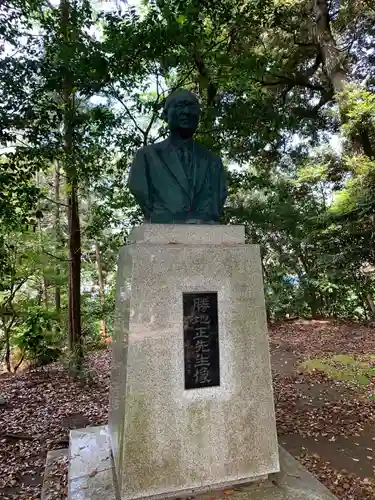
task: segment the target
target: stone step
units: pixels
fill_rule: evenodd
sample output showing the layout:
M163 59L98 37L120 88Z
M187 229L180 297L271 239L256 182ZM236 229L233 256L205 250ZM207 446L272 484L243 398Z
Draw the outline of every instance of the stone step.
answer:
M114 468L111 451L107 426L99 426L95 427L88 427L70 431L69 461L68 482L68 499L81 500L117 500L114 475Z
M59 467L64 460L68 461L68 449L56 449L48 452L46 460L41 496L41 500L51 500L56 498L56 488L59 483L56 477L55 471Z
M107 426L89 427L84 429L71 431L70 438L70 450L68 496L68 500L121 500L117 493L114 469L110 449ZM311 474L306 470L288 453L280 446L279 453L281 472L270 475L269 479L263 482L241 485L234 490L230 498L234 500L333 500L337 498ZM218 498L224 492L216 490L199 493L196 489L188 492L181 492L180 496L194 497L194 500L208 500L213 497ZM165 495L156 495L148 498L154 500L165 498ZM42 499L47 500L48 497Z

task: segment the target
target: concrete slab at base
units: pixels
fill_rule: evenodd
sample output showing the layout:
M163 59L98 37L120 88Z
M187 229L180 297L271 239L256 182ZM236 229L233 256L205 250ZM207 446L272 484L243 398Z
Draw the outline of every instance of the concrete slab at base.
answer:
M112 458L103 461L110 452L109 440L104 438L108 433L107 426L91 427L71 432L70 441L70 451L69 478L75 478L69 480L68 500L119 500L115 478ZM335 496L326 488L311 474L304 469L293 457L280 447L279 454L281 472L274 474L266 481L239 486L231 496L231 500L337 500ZM194 495L195 500L207 500L213 497L219 497L220 491L212 490L203 494L198 494L190 491L189 496ZM75 450L73 457L71 450Z

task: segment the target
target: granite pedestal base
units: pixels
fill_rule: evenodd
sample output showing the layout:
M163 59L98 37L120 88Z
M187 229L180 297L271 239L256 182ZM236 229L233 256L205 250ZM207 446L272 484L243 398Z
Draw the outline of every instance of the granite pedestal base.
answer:
M266 478L269 474L279 471L279 463L260 255L259 246L244 244L244 228L240 226L200 226L144 225L130 235L129 244L121 250L118 262L116 320L115 327L109 422L109 432L121 500L175 497L194 491L203 491ZM205 359L206 347L204 343L187 344L185 332L193 324L184 311L186 294L211 294L217 304L218 347L215 362L219 366L214 376L206 371L213 365ZM205 319L201 319L191 338L203 339ZM192 319L204 318L208 313L203 306L199 314ZM190 383L186 383L188 370L192 373ZM195 348L194 362L188 357Z
M107 427L103 426L71 431L70 435L68 500L120 500L112 458ZM333 500L337 498L309 473L290 455L283 449L279 448L280 465L281 469L280 473L272 474L266 481L239 486L230 497L233 500ZM189 496L194 496L194 500L206 500L223 497L222 492L215 490L201 494L194 491L189 492ZM41 500L48 500L47 495Z

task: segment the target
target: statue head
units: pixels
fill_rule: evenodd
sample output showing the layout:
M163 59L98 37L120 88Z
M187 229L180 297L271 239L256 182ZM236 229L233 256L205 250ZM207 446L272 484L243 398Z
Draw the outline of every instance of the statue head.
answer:
M163 118L168 124L170 131L178 134L184 137L192 137L198 126L200 113L200 105L197 97L191 92L184 89L179 89L172 93L166 100L163 112Z

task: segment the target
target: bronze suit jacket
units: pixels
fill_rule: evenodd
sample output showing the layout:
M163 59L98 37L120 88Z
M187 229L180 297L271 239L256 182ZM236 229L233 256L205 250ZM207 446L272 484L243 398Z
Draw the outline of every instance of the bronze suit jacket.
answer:
M188 178L174 148L169 139L165 141L141 148L137 153L130 169L128 184L130 190L141 207L146 219L153 223L181 223L191 220L214 223L219 221L220 213L227 195L227 177L221 159L194 141L193 146L193 160L194 170L193 181L189 182Z

